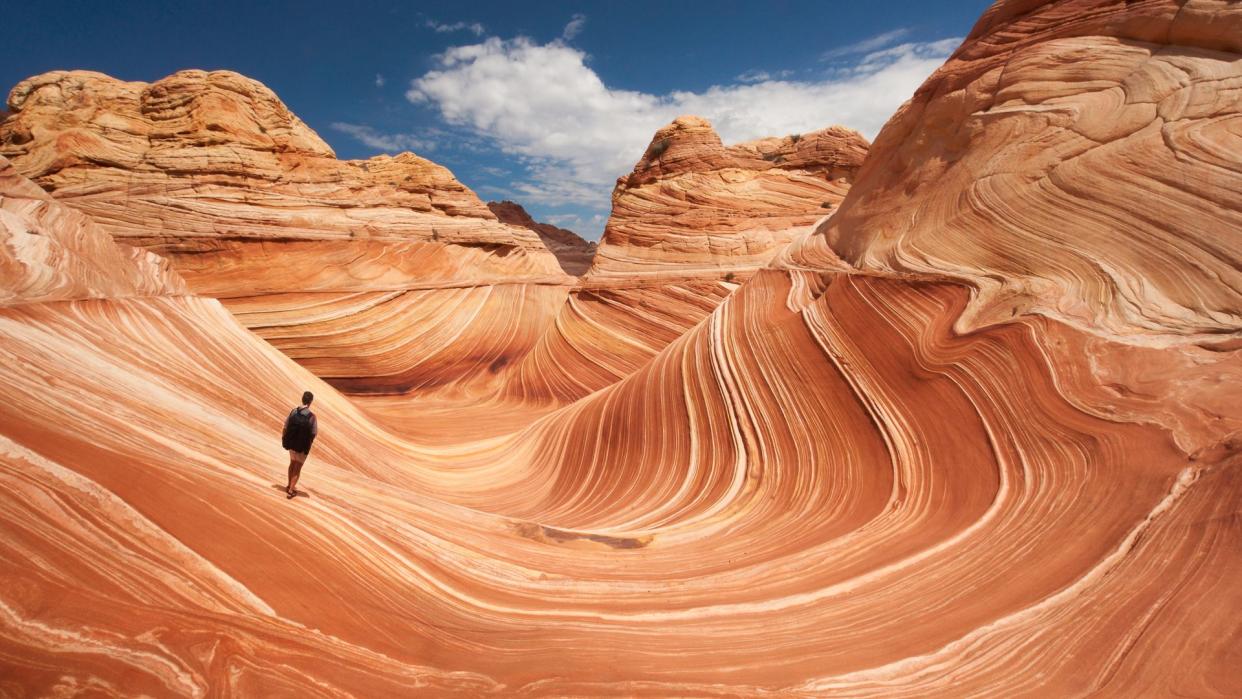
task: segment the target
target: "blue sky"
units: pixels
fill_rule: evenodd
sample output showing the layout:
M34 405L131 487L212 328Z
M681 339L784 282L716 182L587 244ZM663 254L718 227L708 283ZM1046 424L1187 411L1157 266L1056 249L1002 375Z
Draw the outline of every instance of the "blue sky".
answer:
M551 221L594 239L602 232L613 182L632 168L656 128L685 112L711 118L727 143L845 124L873 137L888 116L955 47L989 3L982 0L822 2L624 2L261 3L27 2L5 8L7 34L0 44L0 83L5 91L26 77L53 69L90 69L128 80L152 81L183 68L232 69L266 83L344 159L411 150L446 166L485 200L508 198L522 203L539 220Z

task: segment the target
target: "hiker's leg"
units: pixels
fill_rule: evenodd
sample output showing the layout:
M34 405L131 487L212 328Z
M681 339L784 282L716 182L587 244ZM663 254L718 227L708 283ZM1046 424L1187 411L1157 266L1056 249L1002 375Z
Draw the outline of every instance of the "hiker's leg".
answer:
M296 491L296 486L300 476L300 471L304 462L296 461L291 463L290 474L290 491Z

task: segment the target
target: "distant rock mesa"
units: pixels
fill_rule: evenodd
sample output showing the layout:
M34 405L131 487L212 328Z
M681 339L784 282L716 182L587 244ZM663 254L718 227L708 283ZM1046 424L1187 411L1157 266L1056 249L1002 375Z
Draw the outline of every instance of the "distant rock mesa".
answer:
M805 134L763 139L726 147L706 119L687 115L658 130L631 174L619 178L612 198L614 206L588 279L667 277L708 274L715 276L762 267L783 246L833 211L842 200L868 151L867 141L855 131L841 127L831 127Z
M536 233L547 247L556 257L566 273L575 276L581 275L589 268L598 244L585 240L572 231L549 224L536 222L521 205L511 201L506 200L498 202L488 202L487 206L501 222L530 229Z

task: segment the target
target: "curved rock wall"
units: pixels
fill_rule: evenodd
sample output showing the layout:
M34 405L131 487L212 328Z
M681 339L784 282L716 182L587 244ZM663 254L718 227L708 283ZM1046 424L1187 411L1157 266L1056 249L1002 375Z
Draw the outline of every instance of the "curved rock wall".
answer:
M413 338L393 339L405 329L363 324L364 319L410 318L409 297L440 300L430 305L452 307L459 296L475 288L487 294L495 284L528 284L542 287L514 298L547 297L573 283L533 230L503 223L445 168L411 153L344 162L264 85L233 72L181 71L154 83L124 82L98 73L57 71L23 81L9 93L11 116L0 125L0 153L59 200L87 214L116 239L151 250L169 259L193 292L213 296L240 310L252 329L291 354L320 368L333 357L360 356L349 371L327 369L324 376L358 390L392 392L418 385L417 365L426 360L425 348L411 345ZM485 366L528 347L496 342L486 322L463 331L497 351L477 358ZM524 335L534 334L551 322L555 310L542 301L520 308ZM325 309L355 309L361 298L368 314L325 313ZM290 306L291 298L305 305L300 310ZM513 291L497 287L497 297ZM447 289L442 298L429 290Z
M975 327L1026 312L1045 314L1096 331L1154 344L1235 336L1242 317L1242 243L1242 173L1235 158L1242 135L1237 55L1242 48L1242 6L1214 1L1107 3L1083 2L997 3L948 62L929 79L881 132L846 204L822 230L832 248L851 264L870 270L950 273L980 290L962 328Z
M1124 291L1065 284L1091 245L1033 245L1079 226L1089 242L1096 226L1120 235L1109 208L1079 219L1097 190L1050 202L1040 179L1012 188L1008 207L1031 226L1025 245L1004 222L995 234L1015 247L1008 260L1040 250L1022 270L975 278L981 262L970 245L900 268L888 256L923 219L897 224L872 202L890 183L867 164L837 215L778 255L641 365L580 399L515 418L522 407L480 392L475 412L432 415L409 399L353 400L247 331L216 301L150 285L142 295L93 271L124 258L116 276L130 280L142 263L100 244L38 259L51 283L6 286L29 298L0 308L0 684L8 693L197 696L208 694L546 696L1238 696L1242 558L1242 417L1237 323L1212 332L1166 320L1165 282L1183 278L1206 299L1233 294L1223 267L1238 251L1227 230L1167 265L1128 263L1136 281ZM1021 45L1049 19L1110 51L1117 41L1163 41L1170 56L1233 51L1223 70L1242 71L1241 49L1202 27L1231 26L1238 15L1230 3L998 2L949 65L983 45ZM284 412L304 388L314 390L322 432L302 478L309 497L286 501L277 432ZM969 106L965 93L919 94L876 140L874 158L914 164L928 145L890 129L932 133L941 110ZM1228 206L1162 207L1158 183L1138 179L1154 230L1211 229ZM1027 75L1059 82L1087 117L1092 71L1111 72L1054 37L1040 52L1067 52L1058 70ZM1210 128L1217 159L1184 161L1187 192L1242 171L1242 143ZM990 168L980 182L999 179L996 144L981 125L959 160ZM991 319L989 293L1010 283L1039 291L1031 305ZM961 173L911 189L909 209L932 216ZM72 241L81 227L64 217L45 219L46 234ZM462 308L513 314L512 306L462 294ZM1120 164L1149 152L1123 137L1110 151ZM633 327L658 327L653 314L632 303ZM627 369L600 359L600 383ZM1034 148L1012 164L1019 173L1044 152ZM1219 105L1218 119L1232 123L1236 105ZM1193 103L1216 103L1211 88Z
M167 261L155 254L115 243L111 237L88 217L56 202L40 188L17 173L7 160L0 156L0 306L76 299L144 296L187 293L183 281L170 270Z

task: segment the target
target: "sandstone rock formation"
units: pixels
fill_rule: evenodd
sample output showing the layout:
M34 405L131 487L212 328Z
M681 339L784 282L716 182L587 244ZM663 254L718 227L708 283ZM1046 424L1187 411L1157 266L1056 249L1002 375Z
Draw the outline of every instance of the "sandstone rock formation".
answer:
M830 213L841 201L867 152L867 143L857 132L837 126L806 134L766 139L725 147L709 123L700 117L684 116L658 131L632 173L619 179L613 195L613 209L591 271L592 279L644 276L680 277L711 272L717 275L760 267L797 235Z
M807 134L765 139L726 147L705 119L684 115L657 132L632 173L619 179L613 194L613 209L592 265L535 346L505 376L501 394L508 400L570 402L626 377L707 316L722 300L791 240L806 233L840 203L866 153L867 142L854 131L835 126Z
M343 162L264 85L229 71L183 71L153 83L127 83L94 72L50 72L19 83L9 95L10 117L0 125L0 153L59 200L87 214L116 239L152 250L169 259L194 292L222 299L252 329L321 376L358 390L401 391L422 384L418 365L432 360L443 371L442 347L428 355L408 322L397 328L384 321L410 321L434 308L433 319L453 310L463 313L462 299L487 298L494 308L516 308L518 335L504 336L486 322L440 331L470 350L459 365L466 374L487 368L499 358L528 350L531 341L519 344L550 322L566 285L572 283L534 231L505 224L445 168L410 153ZM497 285L532 284L529 290Z
M20 211L68 253L8 234L0 327L0 684L11 694L471 696L1240 696L1242 428L1240 327L1203 310L1234 292L1223 269L1240 244L1216 223L1237 211L1222 190L1242 190L1242 104L1216 100L1242 81L1242 6L1212 1L1001 0L928 86L1005 46L1019 75L1027 51L1042 62L1021 84L1057 92L1051 100L1009 103L996 119L972 99L1004 77L989 69L939 95L924 89L883 131L838 214L791 245L638 368L582 398L524 420L491 393L465 418L402 396L366 401L341 394L244 328L216 299L184 295L166 269L104 242L14 177L0 177L3 212ZM1125 101L1111 80L1118 43L1177 59L1179 70L1134 74L1155 93L1178 90L1206 71L1221 79L1183 96L1187 105L1215 104L1213 116L1175 122L1164 147L1182 154L1175 196L1156 178L1132 180L1125 200L1147 199L1142 226L1120 227L1134 212L1099 205L1108 183L1066 185L1050 200L1045 179L1007 182L1036 160L1082 161L1052 141L1011 153L988 133L996 127L1012 142L1068 113L1091 124ZM278 433L282 413L304 388L315 390L322 432L302 480L311 497L285 501ZM923 216L942 216L954 192L967 220L987 210L993 222L932 257L915 245ZM563 347L520 369L542 386L579 381ZM1148 245L1153 232L1183 231L1177 259L1144 261L1102 246ZM1160 156L1148 140L1119 135L1092 148L1120 165ZM895 221L874 199L902 187L884 173L915 176L906 220ZM1075 277L1090 249L1100 265L1133 275L1126 286ZM954 118L972 125L955 159L929 157L929 140L953 144ZM654 328L664 288L654 283L650 308L632 303L633 324ZM1189 158L1177 129L1211 138L1213 160ZM1014 288L1030 304L989 316L996 291ZM977 166L978 183L962 185L956 162ZM1082 46L1094 44L1108 61L1083 61ZM461 301L470 314L513 310ZM923 168L945 168L941 181L922 180ZM986 276L979 246L995 250Z
M561 272L536 235L527 230L500 224L483 203L444 168L411 153L344 162L264 85L232 72L190 70L151 83L127 82L85 71L52 72L23 81L10 92L8 104L13 113L0 127L0 151L25 175L66 203L88 214L116 238L151 249L169 258L197 292L216 296L256 292L374 290L488 281L498 276L536 280L556 278Z
M962 49L927 81L885 128L858 180L859 190L825 230L829 243L845 260L864 269L952 273L980 290L961 329L998 321L1029 310L1080 326L1159 343L1234 335L1242 317L1242 192L1234 152L1239 137L1237 55L1242 46L1242 11L1233 3L1195 2L1179 3L1005 2L990 9Z
M548 248L557 258L562 268L567 274L578 276L582 274L589 268L596 249L596 243L586 241L574 232L545 223L536 222L521 205L511 201L506 200L499 202L488 202L487 207L503 223L523 227L534 231Z
M28 303L93 298L135 297L186 293L184 283L170 269L166 260L149 252L113 243L113 239L85 215L57 203L38 186L20 176L4 158L0 156L0 306Z
M704 120L686 116L659 131L633 173L619 181L601 255L572 296L566 272L580 274L594 250L568 232L535 222L517 205L485 205L440 166L411 154L343 162L265 86L232 72L184 71L154 83L126 83L97 73L51 72L22 82L9 95L13 117L0 124L0 153L60 200L90 215L115 237L165 255L195 292L219 298L251 329L323 378L353 393L437 392L473 401L489 392L522 402L572 401L627 375L712 310L739 282L838 203L865 151L865 140L839 126L796 138L768 139L726 148Z

